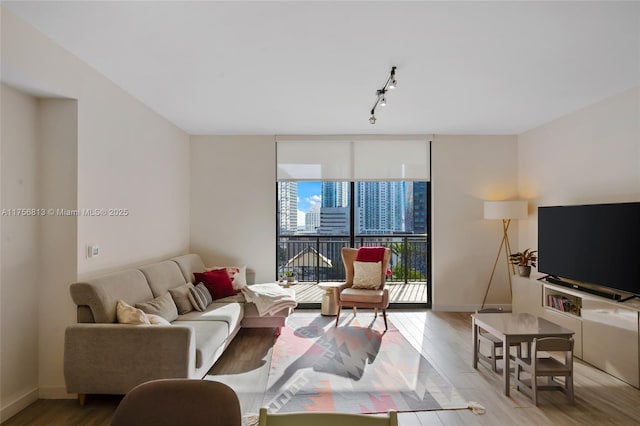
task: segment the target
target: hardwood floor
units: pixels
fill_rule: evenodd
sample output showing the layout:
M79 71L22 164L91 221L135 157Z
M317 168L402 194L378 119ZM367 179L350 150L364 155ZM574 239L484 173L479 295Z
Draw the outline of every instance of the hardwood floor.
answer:
M472 350L470 313L449 313L429 311L389 311L389 319L407 338L456 388L463 396L484 406L487 412L479 416L468 410L399 413L400 425L405 426L450 425L640 425L640 391L609 375L578 360L574 362L576 402L574 406L568 404L565 396L558 392L546 392L540 395L539 407L535 407L529 398L513 388L510 397L502 395L502 378L483 365L476 371L471 366ZM240 398L243 414L257 413L266 386L273 339L273 329L243 329L209 373L209 378L227 383L235 389ZM80 407L75 400L40 400L7 421L2 425L107 425L120 399L112 396L88 396L86 406ZM318 311L298 311L293 315L319 315ZM358 312L358 316L373 315L364 310Z

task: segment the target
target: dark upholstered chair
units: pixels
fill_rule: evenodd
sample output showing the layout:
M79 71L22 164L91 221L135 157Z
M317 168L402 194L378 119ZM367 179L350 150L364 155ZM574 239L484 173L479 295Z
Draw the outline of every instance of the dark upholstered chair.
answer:
M143 383L135 387L125 395L117 408L112 420L111 426L168 426L183 425L198 426L202 425L215 426L242 426L241 413L239 400L235 392L228 386L222 383L213 381L193 379L161 379Z

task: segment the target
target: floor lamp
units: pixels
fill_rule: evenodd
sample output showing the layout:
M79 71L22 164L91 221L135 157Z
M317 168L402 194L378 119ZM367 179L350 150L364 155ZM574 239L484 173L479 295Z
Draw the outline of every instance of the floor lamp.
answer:
M526 219L528 214L527 207L527 201L520 200L514 201L484 201L484 219L502 219L503 235L484 296L481 308L484 308L486 300L497 265L499 259L503 248L505 253L507 266L507 272L509 283L510 294L511 296L512 286L511 275L515 273L515 268L509 261L511 252L508 234L508 229L512 219Z

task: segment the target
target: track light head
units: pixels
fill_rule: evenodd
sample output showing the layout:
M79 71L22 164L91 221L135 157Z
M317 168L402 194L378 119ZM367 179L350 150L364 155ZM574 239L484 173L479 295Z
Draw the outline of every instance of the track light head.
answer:
M395 77L395 73L396 67L394 66L391 71L390 73L389 80L388 89L392 90L396 88L397 84L397 81Z
M387 77L387 79L382 88L376 91L376 99L371 110L369 122L372 124L376 124L375 110L377 106L385 107L387 104L386 97L386 93L390 90L396 88L396 82L395 73L396 67L394 66L391 70Z

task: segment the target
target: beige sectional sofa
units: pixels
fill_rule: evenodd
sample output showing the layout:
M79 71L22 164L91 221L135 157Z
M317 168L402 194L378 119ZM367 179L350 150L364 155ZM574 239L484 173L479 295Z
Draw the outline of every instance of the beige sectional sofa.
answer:
M118 299L132 305L143 303L164 295L172 289L194 281L193 272L205 272L205 265L197 254L189 254L165 261L113 273L82 282L72 284L70 288L71 296L77 307L77 324L66 328L65 335L64 371L67 392L78 394L82 403L86 394L124 394L139 383L160 378L203 378L242 327L275 327L279 330L285 323L292 309L285 309L271 316L260 317L254 304L245 303L241 295L215 301L202 312L194 311L178 316L170 325L133 325L117 323L116 306Z

